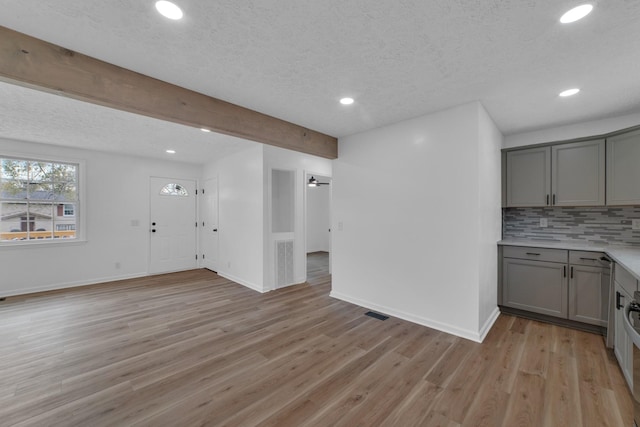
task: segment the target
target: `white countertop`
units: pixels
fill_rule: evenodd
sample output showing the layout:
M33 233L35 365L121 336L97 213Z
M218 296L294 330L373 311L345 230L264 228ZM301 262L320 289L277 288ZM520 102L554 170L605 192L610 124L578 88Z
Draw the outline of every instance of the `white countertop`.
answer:
M587 242L582 243L573 241L569 242L519 239L505 239L498 242L499 246L518 246L557 249L603 252L623 267L638 280L640 280L640 247L613 245L594 244Z

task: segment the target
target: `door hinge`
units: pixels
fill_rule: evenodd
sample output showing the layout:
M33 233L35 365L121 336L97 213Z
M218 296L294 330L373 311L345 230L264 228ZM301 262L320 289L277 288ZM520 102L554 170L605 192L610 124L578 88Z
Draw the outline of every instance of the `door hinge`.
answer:
M195 227L197 228L198 227L198 223L196 221L195 223Z
M198 190L196 188L195 192L196 196L198 194Z
M197 260L198 260L198 256L196 253L195 258Z
M205 222L203 220L202 224L203 228L205 226Z
M205 193L205 189L204 188L201 190L202 192L203 195Z
M202 259L205 259L205 254L203 254L202 257Z

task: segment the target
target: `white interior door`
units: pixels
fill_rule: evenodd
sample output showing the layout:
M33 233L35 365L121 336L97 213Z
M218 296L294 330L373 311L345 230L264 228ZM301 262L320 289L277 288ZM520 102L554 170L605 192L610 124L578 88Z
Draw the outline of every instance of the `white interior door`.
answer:
M192 269L197 268L196 253L196 197L195 193L196 185L195 181L178 179L150 177L150 253L149 272L152 274Z
M203 257L202 262L202 267L218 272L218 261L219 257L218 252L218 182L217 178L209 179L204 182L204 194L202 195L201 214L202 221L201 234L201 252Z

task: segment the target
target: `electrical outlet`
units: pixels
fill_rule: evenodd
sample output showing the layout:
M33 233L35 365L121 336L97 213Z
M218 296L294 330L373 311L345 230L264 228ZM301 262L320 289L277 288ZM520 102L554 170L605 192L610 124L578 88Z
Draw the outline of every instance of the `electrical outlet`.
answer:
M540 218L540 227L548 227L548 219L546 218Z
M640 219L632 219L632 230L640 230Z

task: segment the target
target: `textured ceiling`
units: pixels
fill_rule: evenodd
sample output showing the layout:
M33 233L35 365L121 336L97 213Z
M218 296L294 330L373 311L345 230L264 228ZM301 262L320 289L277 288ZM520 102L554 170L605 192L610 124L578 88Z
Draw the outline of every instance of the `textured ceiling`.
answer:
M583 20L566 26L557 21L562 13L582 0L294 0L218 0L214 1L176 0L186 13L182 21L169 21L156 13L153 0L55 0L0 0L0 24L85 54L252 109L339 137L476 100L483 103L504 135L640 111L640 0L592 0L595 10ZM572 98L558 98L558 91L579 86L583 92ZM336 102L343 96L353 96L357 102L348 108Z
M206 133L197 129L74 100L68 98L0 82L0 137L11 139L126 154L130 155L180 161L199 164L257 144L253 142L217 133ZM177 153L170 155L166 153L166 149L174 149Z

